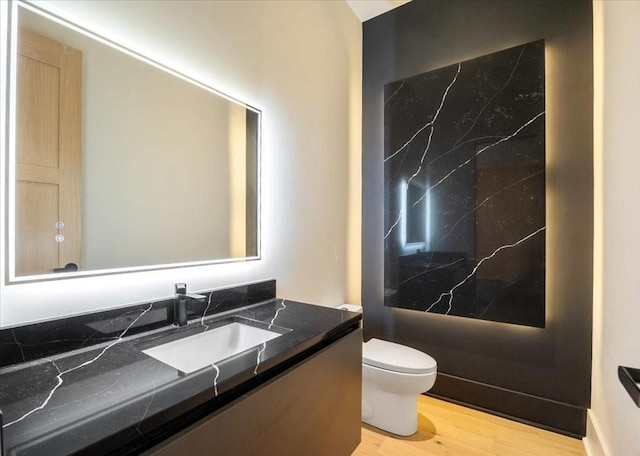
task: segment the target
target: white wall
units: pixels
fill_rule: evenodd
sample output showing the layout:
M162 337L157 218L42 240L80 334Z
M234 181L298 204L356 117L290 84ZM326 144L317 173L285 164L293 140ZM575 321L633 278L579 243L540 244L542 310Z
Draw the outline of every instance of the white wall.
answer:
M174 282L186 282L192 291L269 278L278 280L278 296L324 305L334 305L344 302L348 296L359 301L359 186L361 53L361 24L345 2L325 1L258 1L236 2L172 1L160 2L54 1L49 4L99 33L251 104L263 110L262 216L262 260L252 262L4 286L0 290L0 325L7 326L101 309L171 295ZM347 262L351 269L347 281Z
M617 367L622 365L640 368L640 199L640 181L638 174L640 159L637 134L640 120L640 2L623 0L596 0L594 5L595 109L595 181L594 318L593 349L592 403L585 443L591 454L604 454L608 456L635 456L640 454L640 409L635 406L617 378Z

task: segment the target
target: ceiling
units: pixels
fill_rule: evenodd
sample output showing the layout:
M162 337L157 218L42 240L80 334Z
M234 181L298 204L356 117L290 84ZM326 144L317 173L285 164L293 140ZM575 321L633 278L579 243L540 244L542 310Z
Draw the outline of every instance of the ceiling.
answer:
M397 7L409 2L411 0L346 0L346 1L355 13L359 19L363 22L386 12Z

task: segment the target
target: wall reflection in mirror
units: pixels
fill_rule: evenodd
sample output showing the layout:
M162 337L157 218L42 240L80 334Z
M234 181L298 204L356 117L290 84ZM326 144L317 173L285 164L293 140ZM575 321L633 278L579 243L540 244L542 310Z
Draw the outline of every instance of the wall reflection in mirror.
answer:
M161 266L259 257L259 172L260 112L182 74L175 72L46 14L28 3L17 6L17 42L11 45L16 54L15 85L9 91L15 98L15 153L9 157L14 185L9 184L9 206L12 210L9 268L14 279L71 270L75 264L80 272Z
M537 41L387 84L385 88L385 279L385 306L541 327L545 324L545 137L544 41Z

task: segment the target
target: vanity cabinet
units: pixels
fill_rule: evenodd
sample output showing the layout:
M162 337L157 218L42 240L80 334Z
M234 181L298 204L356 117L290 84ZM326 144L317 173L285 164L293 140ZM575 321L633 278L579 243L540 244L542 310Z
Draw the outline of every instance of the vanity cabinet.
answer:
M358 445L361 437L360 418L361 409L362 339L361 329L357 329L219 410L146 452L146 456L221 455L281 456L294 455L317 456L333 456L350 455Z
M287 456L291 455L348 456L360 441L362 338L360 326L361 314L275 298L275 281L264 282L209 292L207 302L194 302L189 309L189 325L177 327L167 324L167 316L174 307L174 299L160 301L0 331L0 408L4 416L3 441L5 455L45 454L49 456L88 455L160 455ZM269 328L279 336L191 372L152 357L146 351L179 341L198 340L204 354L239 341L240 333L217 333L220 329L241 323L257 329ZM227 335L212 342L201 342L206 333ZM97 330L103 336L88 347Z

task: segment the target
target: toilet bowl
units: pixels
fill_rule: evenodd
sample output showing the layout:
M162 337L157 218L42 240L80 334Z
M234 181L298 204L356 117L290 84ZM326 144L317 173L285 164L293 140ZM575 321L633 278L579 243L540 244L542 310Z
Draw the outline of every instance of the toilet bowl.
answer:
M363 345L362 421L368 424L394 434L405 436L414 434L418 430L417 395L427 391L434 385L437 373L437 363L431 356L409 347L373 338Z
M434 385L437 374L437 363L432 357L413 348L373 338L363 344L362 389L362 422L394 434L405 436L414 434L418 430L417 395L426 392ZM354 312L362 312L362 307L343 303L338 309Z

